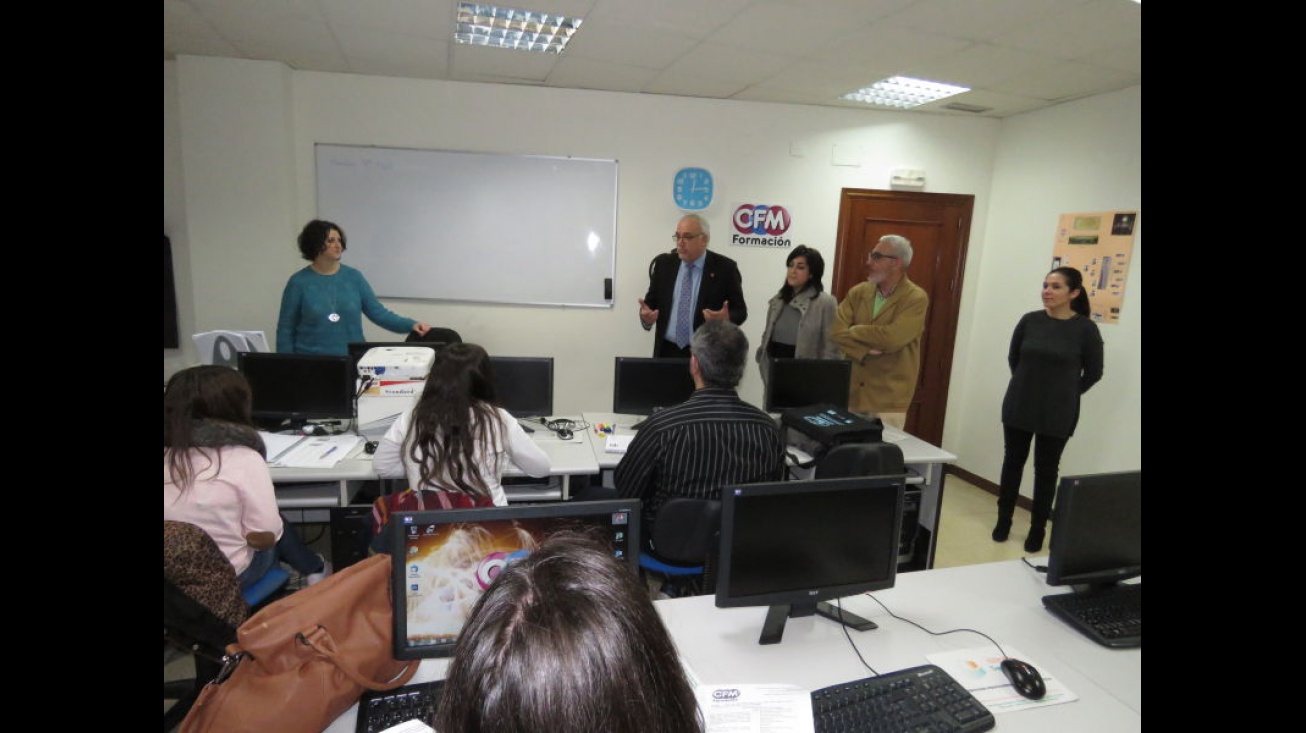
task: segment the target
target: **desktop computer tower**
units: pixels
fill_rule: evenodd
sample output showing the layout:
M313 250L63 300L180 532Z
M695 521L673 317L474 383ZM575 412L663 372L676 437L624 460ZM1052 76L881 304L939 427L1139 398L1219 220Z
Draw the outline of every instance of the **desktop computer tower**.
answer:
M372 520L372 506L352 505L343 507L330 508L331 561L336 572L368 557Z

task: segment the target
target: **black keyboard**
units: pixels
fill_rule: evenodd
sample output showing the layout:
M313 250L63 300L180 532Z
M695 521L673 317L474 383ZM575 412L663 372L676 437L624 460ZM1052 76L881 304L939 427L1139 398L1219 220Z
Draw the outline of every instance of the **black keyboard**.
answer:
M358 703L356 733L377 733L415 718L430 726L444 681L438 681L408 684L390 691L366 691Z
M1114 648L1141 647L1141 583L1117 585L1107 589L1042 596L1043 605L1063 621L1099 644Z
M971 733L990 730L996 725L994 715L967 690L937 665L924 665L822 688L811 693L815 733L858 733L862 731L880 733Z

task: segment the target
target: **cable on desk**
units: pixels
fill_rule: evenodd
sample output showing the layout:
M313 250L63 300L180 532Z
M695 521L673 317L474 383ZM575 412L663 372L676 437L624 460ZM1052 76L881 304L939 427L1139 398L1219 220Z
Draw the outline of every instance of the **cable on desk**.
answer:
M1029 567L1038 572L1043 573L1047 573L1047 566L1041 565L1037 565L1029 561L1028 557L1022 557L1021 560Z
M545 421L542 418L542 423L549 429L555 432L565 429L574 431L587 429L591 427L590 423L584 420L576 420L562 418Z
M857 646L853 640L846 624L839 623L850 645L858 657L859 661L874 675L879 676L880 673L868 664L861 654ZM843 617L843 611L841 602L841 598L835 598L835 604L841 618Z
M932 631L913 621L899 616L894 613L880 600L868 592L864 594L879 605L893 618L909 624L933 636L941 636L961 632L973 633L983 637L996 647L1003 658L1008 656L1001 646L991 637L977 630L969 628L958 628L940 632Z

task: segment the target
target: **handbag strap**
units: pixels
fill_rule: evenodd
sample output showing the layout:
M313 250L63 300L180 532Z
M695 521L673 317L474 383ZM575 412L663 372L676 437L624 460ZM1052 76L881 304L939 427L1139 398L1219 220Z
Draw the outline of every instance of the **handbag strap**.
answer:
M366 689L378 691L391 690L406 684L415 674L420 664L420 660L410 660L403 670L392 680L379 682L368 679L353 668L349 666L340 658L334 640L324 627L319 624L316 628L297 634L297 640L311 648L321 656L331 662L352 681Z

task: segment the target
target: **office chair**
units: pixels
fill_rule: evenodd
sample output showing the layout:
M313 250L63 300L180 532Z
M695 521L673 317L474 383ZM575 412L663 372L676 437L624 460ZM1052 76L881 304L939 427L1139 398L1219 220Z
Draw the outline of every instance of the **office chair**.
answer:
M896 444L889 442L877 442L873 443L852 443L836 446L823 455L816 463L814 471L814 479L862 476L894 475L906 473L902 450Z
M179 649L191 654L195 670L194 678L165 680L165 700L176 700L165 712L164 731L168 733L183 720L206 683L214 678L221 669L226 645L236 642L236 630L254 611L279 597L289 578L289 573L279 566L273 568L258 582L242 592L234 568L209 535L195 524L165 520L164 549L165 649Z
M901 449L895 443L893 442L853 443L836 446L818 460L814 470L814 479L863 476L904 475L908 474ZM908 486L904 496L903 518L899 549L899 563L910 562L914 552L918 534L921 493L918 487Z
M717 548L720 526L721 502L712 500L675 498L667 501L658 510L652 536L652 552L646 547L641 549L639 560L642 576L651 573L663 578L662 592L672 597L715 593L715 576L713 558Z
M407 342L438 342L443 345L462 342L462 338L456 330L449 328L431 327L425 335L419 335L415 332L410 331L405 340Z

